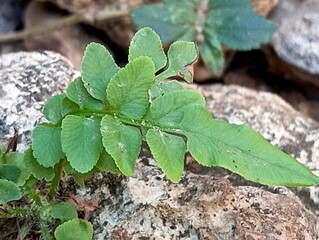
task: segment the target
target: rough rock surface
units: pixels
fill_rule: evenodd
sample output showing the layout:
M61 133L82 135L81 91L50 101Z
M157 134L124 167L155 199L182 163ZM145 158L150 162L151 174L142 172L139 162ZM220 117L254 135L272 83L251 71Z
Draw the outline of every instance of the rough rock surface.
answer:
M12 135L13 127L17 128L20 134L20 143L18 146L18 151L24 151L30 143L30 135L32 130L37 123L42 120L42 109L46 100L52 95L59 93L65 90L67 84L73 77L76 74L69 61L58 54L52 52L45 51L41 52L35 52L31 53L23 52L7 54L0 56L0 143L5 144Z
M174 184L165 179L161 171L155 166L155 161L144 160L139 162L134 176L119 182L111 192L109 187L112 180L108 178L104 179L102 175L96 177L99 187L94 185L79 193L84 197L90 198L105 199L100 204L101 211L92 217L95 227L95 239L101 240L106 239L220 239L318 239L319 223L317 217L302 207L300 201L289 191L282 190L276 193L271 193L255 187L243 186L233 187L226 178L216 178L205 175L197 175L188 172L178 184Z
M297 1L285 0L281 0L277 9L272 14L271 19L277 23L278 27L276 31L271 38L270 42L276 53L280 58L297 69L299 69L299 73L295 68L290 78L296 77L303 81L311 82L319 86L319 8L318 1L314 0ZM303 76L308 74L308 76L304 77ZM273 65L277 65L274 62Z
M305 208L288 188L259 188L248 186L234 186L226 178L200 174L196 175L187 171L179 184L173 184L165 179L162 172L156 167L154 161L145 154L137 163L137 167L134 177L127 178L111 175L97 174L93 181L89 182L87 188L78 190L78 194L88 200L96 198L101 209L93 213L93 220L95 227L95 239L162 239L319 239L319 218ZM235 86L212 85L197 88L207 97L208 108L218 117L224 118L233 123L248 123L276 145L295 156L318 173L319 124L295 111L280 98L268 93L258 92ZM66 85L77 73L67 60L57 54L49 52L35 52L4 55L0 57L0 144L6 143L10 137L9 129L14 126L20 130L22 144L19 145L19 150L24 150L29 143L30 132L36 123L42 120L40 112L45 100L54 94L63 91ZM307 201L318 204L315 188L312 188Z

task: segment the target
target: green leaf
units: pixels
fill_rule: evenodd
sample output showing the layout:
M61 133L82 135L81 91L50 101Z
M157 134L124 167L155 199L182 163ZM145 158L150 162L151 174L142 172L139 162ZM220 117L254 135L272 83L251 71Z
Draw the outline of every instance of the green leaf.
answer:
M215 148L211 147L216 143L211 140L213 134L211 130L212 126L212 118L211 114L205 107L201 106L193 105L188 106L184 111L183 117L179 125L179 129L178 133L185 135L187 138L187 148L196 160L201 164L205 166L215 166L214 161L215 151L214 153Z
M268 142L259 134L247 126L232 125L220 120L212 120L211 115L205 108L192 105L187 108L184 112L184 116L179 127L179 133L184 134L187 138L187 148L194 158L201 164L205 166L221 166L241 175L246 179L268 185L302 186L319 185L319 178L311 173L311 171L290 156L273 146Z
M16 183L18 180L21 173L21 169L16 166L7 164L1 164L0 167L0 178L8 180Z
M60 159L64 157L64 154L62 150L61 143L61 127L56 127L46 124L38 124L34 129L32 133L32 147L34 156L39 164L45 167L53 167Z
M215 144L210 147L215 148L216 153L214 157L217 164L243 176L249 180L269 185L300 186L319 185L319 178L313 174L310 170L290 156L272 145L259 134L246 125L232 125L220 120L215 120L212 124L212 130L213 136L212 140Z
M124 175L128 176L133 174L134 170L135 162L138 157L140 151L142 138L141 134L138 128L133 127L125 125L117 118L105 114L101 122L101 132L103 141L103 145L105 149L112 157L114 159L117 166Z
M198 45L199 49L202 58L207 67L215 74L219 76L223 73L224 67L224 58L221 44L219 42L215 36L210 36L210 34L205 32L204 33L205 39L205 43L201 44Z
M105 49L105 47L100 44L96 43L92 43L87 46L85 51L81 66L82 79L84 83L85 87L91 96L104 102L106 101L106 89L110 80L113 76L119 69L109 51Z
M44 107L43 113L47 120L51 121L53 123L57 123L61 121L65 115L66 115L73 111L77 110L78 106L74 103L69 100L66 96L66 94L60 94L58 95L52 96L46 103Z
M274 25L269 21L266 20L263 16L257 15L254 11L243 9L217 9L210 12L208 16L205 28L206 28L205 32L206 31L210 32L210 36L215 36L220 42L224 44L230 48L240 50L249 50L257 48L262 44L267 43L269 38L275 29Z
M89 94L84 86L82 81L80 77L79 77L74 80L74 81L70 83L67 89L67 97L74 102L79 105L81 109L86 108L98 109L102 109L104 106L102 102L94 98Z
M165 66L167 62L167 59L163 49L161 40L159 36L150 28L143 28L136 33L132 39L131 42L129 49L129 61L133 61L132 60L141 56L146 56L150 57L153 61L154 62L156 71L157 71Z
M160 124L165 126L174 127L178 127L184 116L184 112L188 107L192 105L201 106L205 106L205 100L203 96L196 91L188 90L180 90L176 91L169 92L157 98L151 103L150 112L153 119Z
M251 2L248 0L209 0L209 8L214 10L221 9L240 9L253 11L253 8Z
M70 203L66 202L62 202L55 204L51 209L51 216L56 219L60 219L63 222L68 221L74 219L78 217L77 212L75 208L75 206Z
M182 174L184 166L184 155L186 150L186 146L185 142L182 137L174 135L168 134L158 129L149 129L146 135L146 139L152 153L158 164L163 171L170 180L174 182L178 182Z
M173 41L178 40L192 41L196 39L196 31L195 27L196 23L196 14L194 10L193 5L191 1L180 0L171 2L165 0L164 4L148 5L133 9L131 13L133 20L138 29L145 27L149 27L153 29L160 35L164 42L168 43Z
M80 116L69 115L62 121L62 131L61 135L62 147L63 150L66 154L68 160L72 167L77 171L81 173L85 173L91 170L96 164L99 158L100 154L102 150L102 146L100 130L100 118L90 117L92 118L87 118Z
M0 202L1 204L9 202L15 200L19 200L22 196L22 195L19 188L14 182L3 179L0 179Z
M78 239L85 240L92 240L93 236L93 225L89 222L85 220L79 219L73 219L62 224L57 227L54 233L55 238L58 240L80 240Z
M117 72L111 80L108 86L107 91L107 95L109 103L118 114L124 115L128 117L135 118L141 118L145 113L147 107L149 103L149 96L148 92L154 82L155 76L155 70L153 61L148 57L142 56L135 59L130 62L122 69Z
M156 77L156 81L158 81L175 76L178 76L182 78L186 81L190 83L193 81L193 64L197 61L198 57L198 50L197 46L192 42L178 41L173 43L170 47L168 51L168 65L167 69Z
M51 167L44 167L38 163L38 161L34 158L33 153L31 148L25 152L24 161L24 165L27 170L36 178L40 180L45 179L46 181L50 181L54 178L55 174L54 173L54 169Z
M154 99L160 96L165 94L166 93L179 90L183 90L184 89L182 85L177 81L175 80L170 80L172 81L164 82L160 82L157 84L153 85L153 86L150 90L150 95L152 99Z
M30 176L30 172L25 168L23 158L24 160L25 153L12 152L10 153L5 155L5 162L3 163L15 166L19 168L21 172L19 178L16 183L19 186L23 186L26 182L26 181Z
M116 165L115 160L104 150L103 150L100 156L100 158L96 165L96 167L100 169L102 171L114 173L120 173L120 171Z
M63 117L63 118L67 115L71 113L79 110L79 106L68 98L67 98L65 94L65 98L62 101L62 105L61 114Z
M62 102L65 97L65 94L61 94L53 96L46 102L46 103L44 107L43 113L46 119L54 123L58 123L63 117L61 113L62 107Z

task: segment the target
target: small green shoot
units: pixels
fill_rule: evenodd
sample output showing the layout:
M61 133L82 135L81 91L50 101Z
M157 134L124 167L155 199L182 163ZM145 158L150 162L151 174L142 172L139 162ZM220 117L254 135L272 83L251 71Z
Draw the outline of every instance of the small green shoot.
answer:
M159 36L151 28L144 28L135 33L129 49L129 63L122 68L118 67L107 50L97 43L92 43L87 46L82 63L82 75L71 82L66 91L66 95L53 96L48 102L51 109L50 114L46 113L46 118L54 121L38 125L33 132L32 147L34 156L38 163L44 167L54 167L59 161L66 160L78 175L104 169L118 170L126 176L132 175L141 149L142 141L146 142L159 166L170 180L178 182L182 175L184 155L186 150L201 164L207 166L221 166L239 174L249 180L269 185L285 185L289 186L304 185L315 185L319 183L319 178L297 161L270 144L259 134L246 125L238 126L213 118L205 106L205 98L195 91L185 89L175 80L167 81L167 78L179 77L191 83L193 76L193 65L199 56L197 46L191 42L179 41L172 44L165 55ZM233 1L226 1L222 3L209 3L211 8L227 8ZM248 6L240 1L236 5L240 9ZM113 75L104 76L106 72ZM49 112L46 104L45 109Z

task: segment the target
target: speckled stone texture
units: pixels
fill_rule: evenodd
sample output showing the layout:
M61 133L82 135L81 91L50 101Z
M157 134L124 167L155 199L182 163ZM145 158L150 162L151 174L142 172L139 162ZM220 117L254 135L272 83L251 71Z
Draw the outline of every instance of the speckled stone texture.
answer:
M289 191L283 188L273 193L255 187L243 186L233 187L226 178L216 178L205 175L197 175L187 172L177 185L166 180L154 161L144 159L138 162L134 176L118 182L112 192L109 186L114 180L98 175L94 181L101 187L92 186L83 191L79 192L82 197L89 199L94 198L107 200L100 204L101 212L94 215L95 235L94 239L100 240L107 239L154 239L158 240L171 239L204 239L208 240L227 239L262 239L266 240L273 239L318 239L319 223L317 217L303 207L299 200Z
M24 151L30 143L30 135L32 130L37 123L42 120L42 109L46 100L51 96L64 91L69 81L77 74L67 59L58 54L52 52L45 51L41 52L35 52L31 53L23 52L7 54L0 56L0 143L5 144L12 135L14 126L20 132L20 139L18 147L18 151Z
M195 174L187 171L179 184L174 184L166 180L152 159L144 152L138 160L134 176L126 178L115 175L97 174L93 180L87 183L86 189L77 189L77 194L87 200L95 198L101 207L91 215L95 230L94 239L265 239L319 239L319 218L306 208L291 191L284 187L276 188L251 187L251 183L233 185L227 178L216 175ZM209 85L196 88L206 96L208 108L218 117L226 119L233 123L248 123L274 144L294 155L318 174L318 165L319 125L310 119L302 116L280 98L272 94L254 91L236 86ZM78 74L65 58L50 52L23 53L5 55L0 57L0 143L5 144L11 136L10 129L14 126L20 130L20 142L18 150L23 151L30 143L30 132L35 124L43 120L40 112L47 98L66 89L66 84ZM316 196L316 188L301 188L300 191L309 195L307 199L314 212L318 207L318 196Z

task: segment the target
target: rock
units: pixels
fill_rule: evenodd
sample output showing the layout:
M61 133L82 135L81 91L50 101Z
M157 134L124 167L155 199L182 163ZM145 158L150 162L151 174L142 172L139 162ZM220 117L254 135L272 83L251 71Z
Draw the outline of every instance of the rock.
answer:
M41 50L48 50L52 51L57 52L68 58L77 69L80 69L83 53L87 45L91 42L101 42L98 38L93 36L85 31L81 25L77 24L60 29L47 34L26 38L24 42L26 49L30 51ZM24 19L25 19L25 30L31 29L35 27L45 26L62 19L65 15L61 12L52 10L52 5L45 3L41 3L36 1L32 1L27 7Z
M81 192L82 197L88 199L94 197L105 200L100 204L101 212L94 215L93 219L95 227L95 239L99 240L106 239L246 239L300 239L314 239L318 238L319 225L318 218L303 207L298 199L288 191L277 193L272 193L253 187L245 186L233 187L226 178L216 178L205 175L197 175L187 172L179 184L174 184L166 180L160 171L152 160L145 165L142 161L138 162L134 176L117 183L115 190L109 191L110 179L102 175L96 176L98 186L92 186Z
M7 54L0 56L0 134L0 144L7 144L8 140L12 136L13 128L17 128L20 134L20 140L18 146L18 151L25 151L30 144L30 140L31 132L36 124L43 120L42 115L42 109L47 99L51 96L60 93L65 90L69 81L75 76L76 72L69 61L58 54L52 52L44 51L42 52L35 52L31 53L23 52Z
M97 199L100 210L93 213L92 218L95 229L95 239L217 239L319 239L319 219L303 205L291 191L283 187L278 188L252 187L251 183L233 184L227 178L232 179L232 174L225 177L209 174L196 174L186 171L180 183L175 184L168 181L147 153L143 153L137 164L134 176L127 178L116 175L98 173L85 189L77 189L77 194L87 200ZM318 166L319 124L293 110L288 104L278 97L269 93L259 92L236 86L209 85L201 87L192 86L207 96L207 107L218 117L226 119L233 123L249 123L275 145L292 154L318 174ZM5 144L10 138L9 130L13 125L20 130L21 141L18 150L23 151L30 143L30 132L35 124L43 120L40 111L46 99L65 89L67 83L78 74L65 58L50 52L8 54L0 57L0 87L0 143ZM311 195L306 199L317 207L316 188L300 188L300 191Z
M284 0L279 3L278 9L271 15L271 19L277 23L278 27L276 31L271 38L270 43L276 54L274 54L268 50L266 52L269 57L270 70L275 73L283 75L288 79L296 79L302 82L307 82L319 86L319 7L316 0L294 1ZM281 65L278 57L284 61Z

